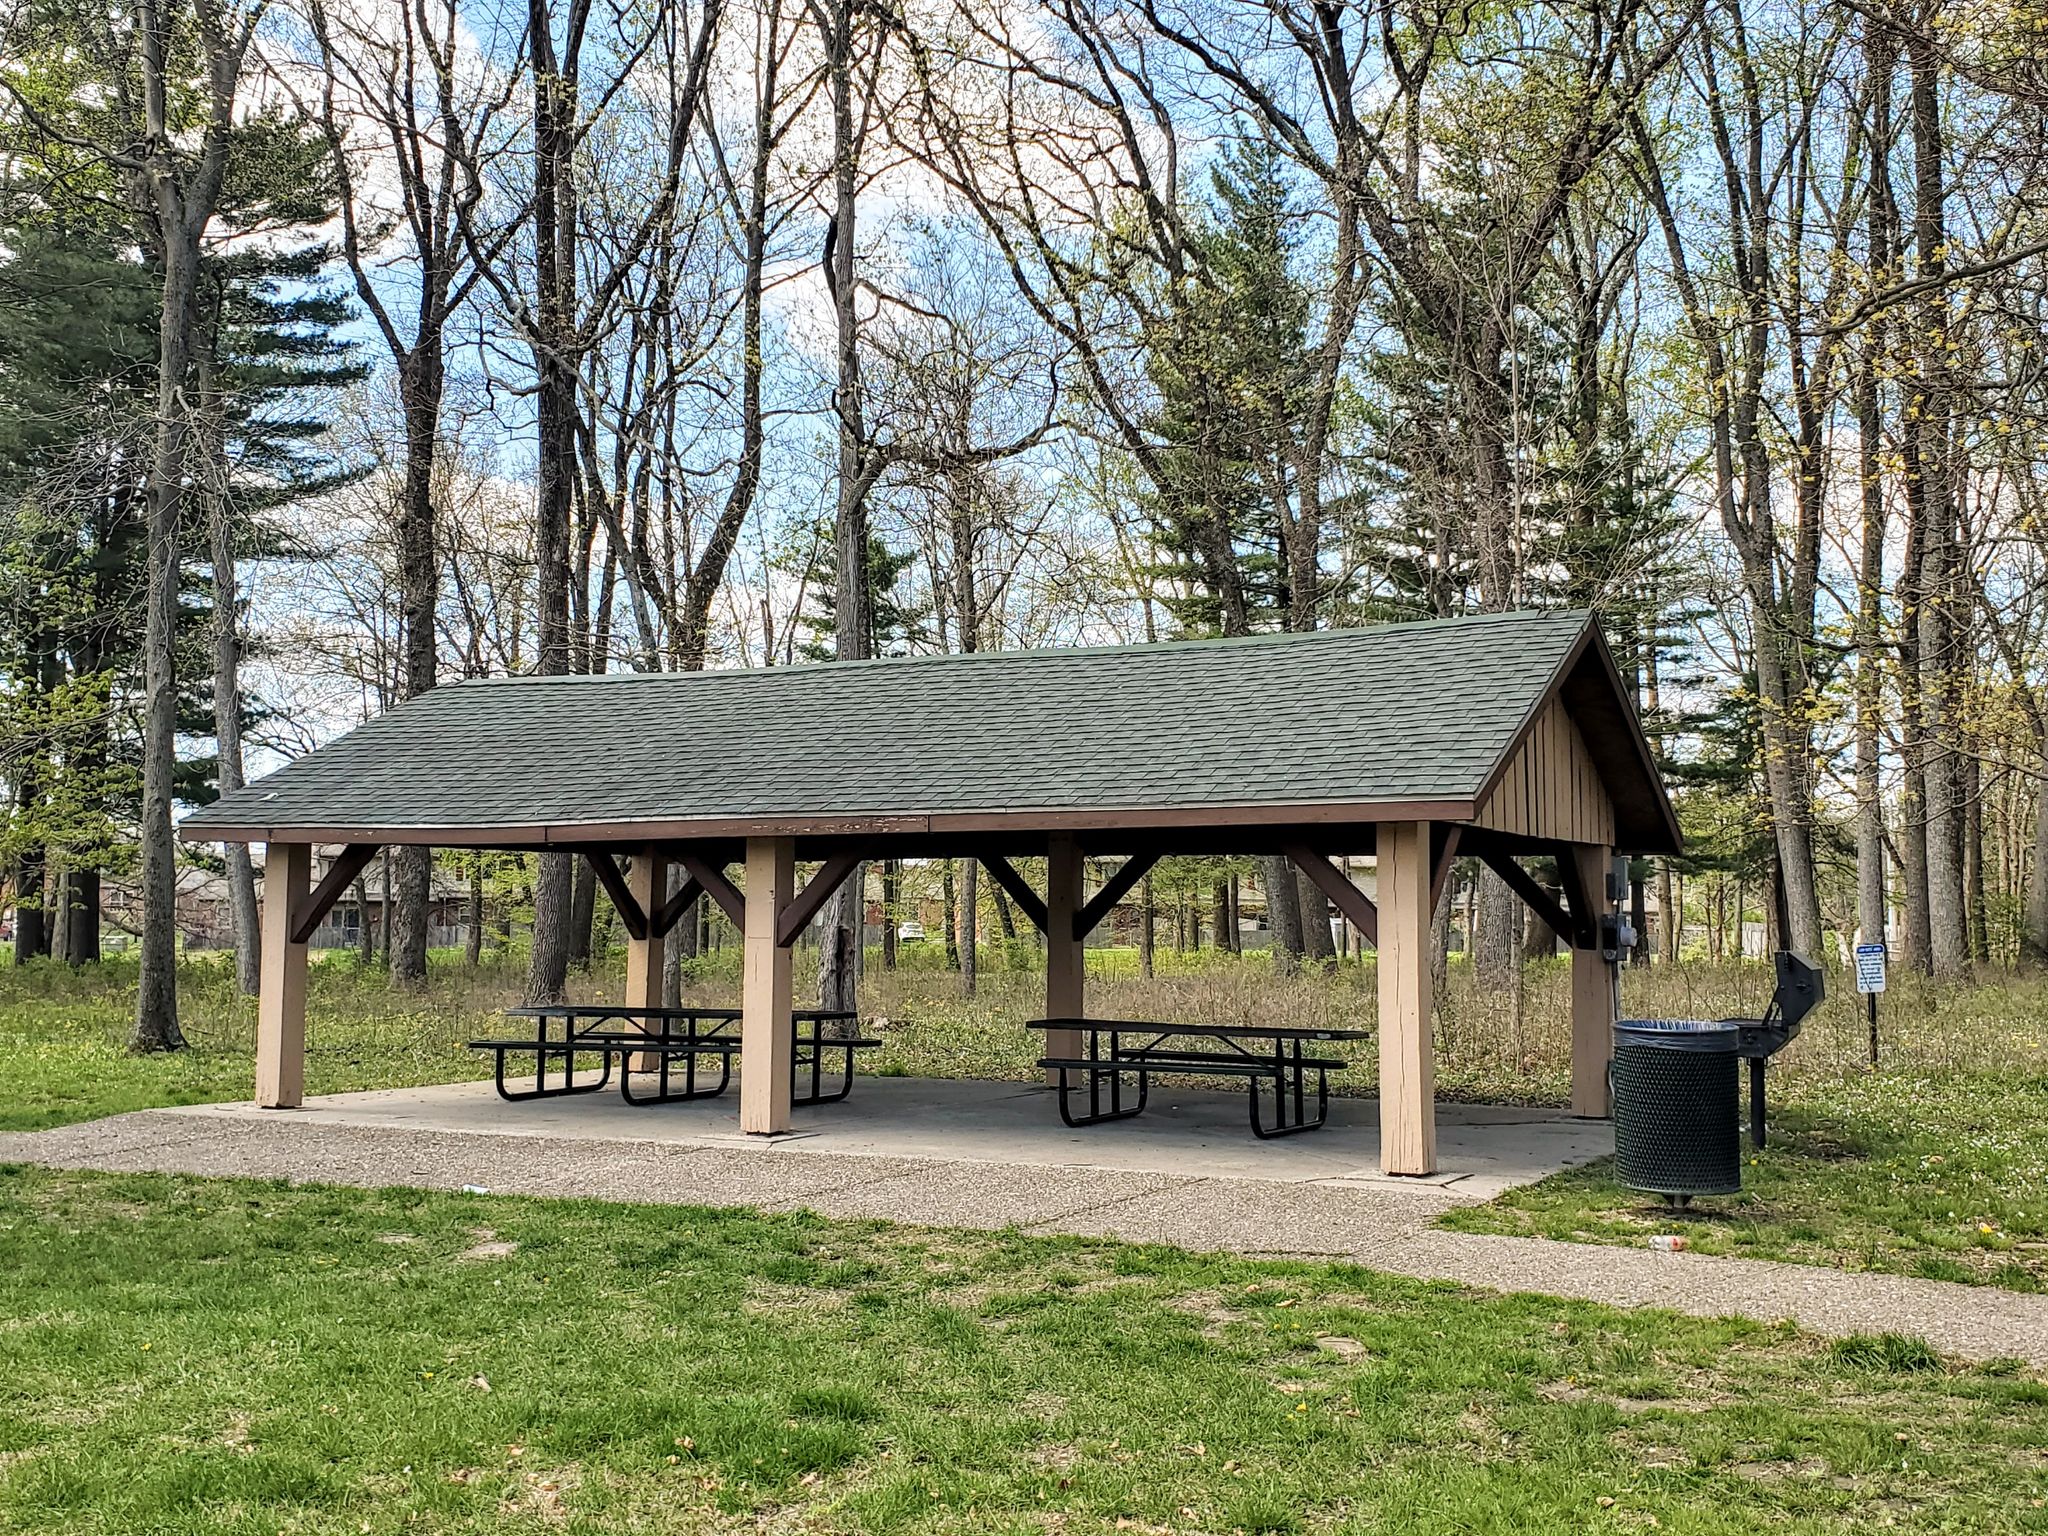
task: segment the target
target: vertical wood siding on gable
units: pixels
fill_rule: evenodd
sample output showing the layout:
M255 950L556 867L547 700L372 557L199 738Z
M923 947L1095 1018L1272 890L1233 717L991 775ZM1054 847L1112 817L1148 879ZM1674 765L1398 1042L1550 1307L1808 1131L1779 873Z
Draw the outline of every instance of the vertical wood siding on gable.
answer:
M1579 730L1559 700L1553 699L1545 708L1477 816L1474 824L1512 835L1605 846L1615 843L1614 810Z

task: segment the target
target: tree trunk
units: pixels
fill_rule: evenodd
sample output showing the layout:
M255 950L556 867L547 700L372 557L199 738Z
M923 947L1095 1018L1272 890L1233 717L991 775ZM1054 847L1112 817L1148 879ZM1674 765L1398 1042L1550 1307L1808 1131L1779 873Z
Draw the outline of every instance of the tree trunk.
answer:
M1141 975L1149 979L1155 974L1156 909L1152 875L1148 873L1142 878L1138 931L1138 944ZM2048 783L2044 783L2042 804L2044 818L2048 818ZM2044 826L2048 826L2048 820L2044 820Z
M14 963L22 966L49 952L49 934L45 899L46 874L44 850L39 844L23 848L17 857L14 870L15 902ZM29 793L25 780L17 789L18 797Z
M959 889L960 898L956 916L956 929L963 997L975 996L978 977L977 911L978 907L978 861L970 858L963 861L960 872Z
M357 937L359 962L366 969L375 964L376 956L375 934L371 923L367 876L359 876L354 884L354 891L358 921L358 933Z
M66 925L63 957L66 963L75 968L101 961L101 875L97 869L82 868L71 870L68 880L69 918Z
M2036 808L2031 877L2028 884L2019 951L2021 966L2037 970L2048 967L2048 738L2043 738L2044 770L2034 787Z
M1989 962L1990 948L1984 865L1984 829L1982 799L1981 764L1974 741L1971 750L1964 759L1964 792L1966 796L1962 815L1969 957L1976 962Z
M569 948L569 964L575 969L588 971L592 965L595 933L594 926L597 893L595 874L587 860L579 858L572 863L572 882Z
M465 966L473 972L480 966L483 941L484 911L484 885L483 854L479 851L470 854L470 875L465 930Z
M142 732L143 781L140 827L141 924L136 1014L129 1049L139 1052L173 1051L186 1045L178 1019L177 975L176 855L171 814L175 788L178 693L176 647L182 567L182 507L186 474L187 391L199 238L206 216L194 217L168 171L156 175L163 244L155 444L147 491L147 591L144 622L144 720Z
M1930 960L1937 978L1960 978L1969 960L1963 865L1960 688L1961 663L1957 635L1960 588L1952 465L1948 296L1940 281L1945 269L1945 177L1939 45L1933 34L1915 27L1906 34L1915 187L1913 244L1920 276L1933 284L1916 308L1917 369L1908 435L1916 440L1923 534L1917 587L1921 708L1925 726L1924 801Z
M1302 953L1311 962L1326 971L1334 962L1336 955L1329 914L1330 906L1328 899L1311 881L1302 878L1295 881L1300 907L1302 927Z
M941 864L941 908L944 915L941 925L948 969L959 970L961 963L954 915L957 911L956 896L956 860L946 859Z
M242 651L235 532L224 435L223 409L209 326L200 326L193 357L197 412L193 427L202 505L205 511L214 584L211 632L213 647L212 697L217 753L217 785L222 796L242 788L246 782L241 731L243 701L238 674ZM226 845L226 869L237 982L244 995L254 996L259 990L261 970L261 936L251 851L246 842Z
M1303 948L1302 929L1302 909L1291 862L1283 855L1267 856L1262 862L1273 967L1276 974L1287 977L1296 974Z
M529 0L527 29L532 71L534 189L532 207L536 315L535 380L537 498L535 543L538 673L555 677L570 672L570 567L578 392L576 334L577 222L574 152L579 110L574 54L566 70L557 60L549 0ZM569 853L543 852L534 886L535 917L527 993L530 1003L556 1002L565 995L570 956L573 879Z
M883 917L881 941L881 959L884 970L896 970L898 955L898 925L897 910L900 893L900 860L888 859L882 862L881 874Z
M1495 993L1511 991L1519 973L1526 913L1519 897L1491 869L1482 865L1476 873L1477 895L1477 931L1474 940L1476 978L1483 990Z
M1854 637L1856 650L1854 759L1855 765L1858 929L1863 942L1886 941L1888 908L1882 792L1883 607L1888 516L1883 480L1885 446L1880 379L1890 342L1885 310L1871 317L1857 362L1855 393L1861 487L1861 541ZM1882 287L1892 280L1895 211L1891 191L1891 105L1896 46L1889 29L1873 22L1862 28L1872 108L1868 132L1867 262L1873 287Z

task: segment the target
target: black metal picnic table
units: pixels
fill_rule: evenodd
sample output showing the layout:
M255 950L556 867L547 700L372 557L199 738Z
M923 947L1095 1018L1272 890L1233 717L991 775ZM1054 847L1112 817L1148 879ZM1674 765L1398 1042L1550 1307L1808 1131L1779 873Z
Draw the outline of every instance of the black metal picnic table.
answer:
M1072 1128L1135 1116L1147 1106L1150 1077L1164 1073L1243 1077L1247 1085L1251 1128L1258 1138L1269 1139L1323 1126L1328 1116L1328 1073L1345 1069L1349 1064L1333 1057L1305 1055L1305 1043L1370 1039L1366 1030L1268 1025L1223 1025L1081 1018L1045 1018L1028 1021L1027 1028L1042 1031L1075 1031L1085 1035L1084 1053L1078 1056L1044 1056L1037 1065L1059 1072L1059 1106L1063 1121ZM1270 1122L1261 1113L1261 1086L1270 1084L1275 1109ZM1081 1087L1075 1079L1086 1079L1087 1113L1077 1113L1072 1100ZM1307 1115L1307 1077L1316 1076L1315 1116ZM1124 1079L1136 1075L1136 1103L1126 1104Z
M496 1092L508 1102L600 1092L610 1083L614 1059L621 1061L620 1094L629 1104L644 1105L717 1097L730 1085L733 1058L741 1051L741 1009L708 1007L646 1008L597 1003L529 1005L505 1009L505 1017L534 1021L533 1037L470 1040L470 1048L494 1052ZM855 1052L880 1046L879 1039L826 1036L826 1025L857 1020L855 1012L836 1010L798 1010L792 1013L791 1104L805 1106L844 1100L851 1091ZM514 1090L507 1082L507 1058L534 1058L534 1087ZM843 1069L837 1089L825 1089L823 1067L827 1052L843 1052ZM577 1055L599 1057L603 1067L595 1080L577 1080ZM654 1093L634 1090L635 1061L657 1079ZM550 1062L558 1069L559 1082L548 1083ZM798 1091L807 1068L809 1091ZM708 1064L716 1060L715 1081Z

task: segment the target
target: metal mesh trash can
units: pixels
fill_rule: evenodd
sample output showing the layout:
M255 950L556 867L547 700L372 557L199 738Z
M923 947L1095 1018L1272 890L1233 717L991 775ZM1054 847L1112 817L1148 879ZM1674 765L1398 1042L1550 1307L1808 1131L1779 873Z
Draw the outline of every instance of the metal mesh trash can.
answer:
M1689 1020L1627 1020L1615 1025L1612 1088L1617 1178L1626 1187L1660 1194L1681 1205L1696 1195L1737 1193L1741 1186L1739 1066L1740 1029L1736 1023Z

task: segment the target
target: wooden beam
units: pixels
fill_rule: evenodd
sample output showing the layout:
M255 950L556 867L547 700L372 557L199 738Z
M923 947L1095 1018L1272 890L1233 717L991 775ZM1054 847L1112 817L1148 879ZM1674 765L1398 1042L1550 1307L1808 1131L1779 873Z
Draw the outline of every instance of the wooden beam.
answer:
M303 1099L308 952L304 940L293 939L291 915L305 903L310 881L311 845L272 843L266 848L257 1031L255 1097L259 1108L298 1108Z
M1462 829L1456 823L1433 828L1433 866L1430 890L1431 912L1436 910L1458 853Z
M1615 967L1607 961L1599 944L1598 919L1594 917L1594 942L1572 948L1572 987L1571 1112L1580 1117L1605 1118L1611 1111L1607 1085L1617 1001ZM1577 844L1560 850L1561 868L1568 861L1576 873L1577 887L1604 892L1605 870L1611 857L1609 848Z
M1085 953L1079 922L1082 905L1083 861L1074 836L1056 833L1047 840L1047 894L1044 909L1047 958L1045 1016L1050 1019L1079 1019L1085 1015ZM1048 1030L1044 1037L1047 1056L1072 1057L1082 1054L1082 1034L1078 1028ZM1047 1069L1048 1086L1058 1087L1060 1075L1057 1069Z
M1379 911L1373 900L1332 864L1327 857L1305 844L1288 844L1282 851L1302 872L1377 949L1379 945Z
M1555 844L1551 849L1570 910L1571 924L1556 930L1567 935L1576 948L1597 948L1599 941L1599 904L1595 893L1601 890L1602 882L1598 864L1592 865L1593 873L1588 877L1586 861L1582 859L1583 850L1573 844Z
M1142 854L1127 858L1118 870L1075 916L1075 939L1085 939L1110 914L1118 903L1138 884L1157 862L1159 854Z
M1426 823L1382 824L1378 846L1378 895L1383 920L1377 958L1377 983L1381 1165L1384 1174L1418 1176L1437 1172L1432 1023L1432 910L1428 900L1431 840Z
M1489 850L1481 855L1483 861L1554 931L1569 937L1576 931L1573 918L1511 855Z
M813 917L863 862L864 852L846 851L831 855L801 891L794 895L783 908L778 919L777 942L785 947L794 944Z
M291 915L289 938L295 944L306 944L340 896L380 851L380 845L373 843L349 844L332 864L327 874L309 894L289 907ZM266 863L266 882L269 873Z
M650 935L664 936L671 932L683 916L704 893L702 886L693 876L685 879L675 892L659 905L650 917Z
M794 884L794 847L792 838L750 839L746 852L746 903L741 924L743 941L740 1100L740 1126L746 1133L775 1134L790 1129L794 1046L791 1009L793 997L793 951L778 941L778 928Z
M586 850L585 858L616 909L630 939L643 942L649 935L649 922L646 912L634 895L624 875L610 854Z
M686 851L677 851L676 860L686 872L701 888L704 894L714 901L735 925L744 932L747 918L746 900L727 878L722 869L696 854Z
M1046 902L1033 891L1007 859L999 855L985 855L980 858L984 868L1012 899L1038 932L1049 934Z
M627 1008L652 1009L662 1007L664 988L665 931L657 931L646 914L656 911L664 896L668 881L668 860L656 847L649 846L633 850L628 895L642 917L642 933L629 934L624 999ZM622 1067L626 1072L654 1070L660 1063L648 1052L627 1058ZM605 867L613 865L609 855L597 855ZM651 1032L645 1023L636 1026L644 1033Z

